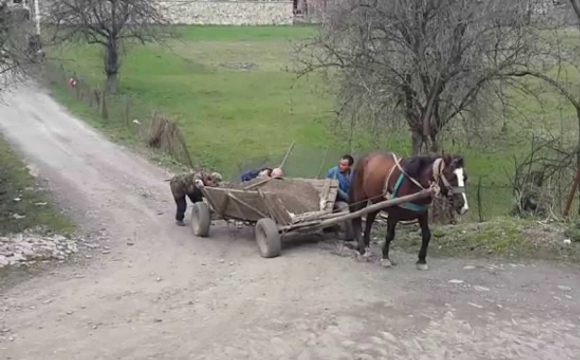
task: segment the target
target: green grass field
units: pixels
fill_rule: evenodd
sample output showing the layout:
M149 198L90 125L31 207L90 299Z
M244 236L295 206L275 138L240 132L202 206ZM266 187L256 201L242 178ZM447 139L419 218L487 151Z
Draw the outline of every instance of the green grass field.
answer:
M182 42L173 42L171 50L154 45L129 49L122 71L118 100L128 95L131 100L132 117L143 118L150 116L152 109L158 109L178 120L197 161L227 173L240 161L283 151L293 141L323 147L332 142L325 130L332 104L330 98L312 95L318 84L308 81L295 82L294 76L285 70L289 63L291 41L309 35L314 29L307 27L271 27L243 28L218 27L196 28L183 28ZM78 47L65 52L61 57L78 61L65 61L66 69L75 72L97 87L103 79L99 48ZM72 99L63 97L67 102ZM240 67L249 66L247 70Z
M37 229L42 233L51 233L68 234L74 231L74 226L51 202L50 196L45 189L39 188L34 178L29 172L25 165L4 139L0 136L0 236L12 233L17 233L27 229Z
M331 135L329 124L333 117L333 99L321 91L325 84L315 76L296 81L296 76L287 70L291 65L292 43L314 34L317 28L308 26L270 27L198 27L190 26L176 28L183 37L166 48L156 45L138 46L128 49L121 72L119 93L109 100L111 119L105 122L84 103L77 102L74 93L67 90L63 80L53 88L55 95L72 110L120 141L134 142L136 131L133 124L125 125L120 116L125 99L131 99L131 118L147 119L154 108L177 119L197 163L220 171L230 177L238 173L241 164L252 164L261 159L279 159L293 140L298 144L289 164L291 176L314 176L322 169L326 171L348 147L345 140ZM512 157L528 150L526 143L531 133L547 128L565 133L577 130L572 109L558 101L554 94L544 94L540 103L521 96L512 99L523 112L511 112L507 137L491 145L478 143L469 147L461 141L446 146L446 152L459 151L466 155L471 184L475 185L479 177L484 177L484 208L487 216L505 213L511 206L511 195L504 169L511 169ZM104 79L100 48L78 45L57 55L70 73L75 73L94 87L99 87ZM357 152L378 147L388 148L401 154L409 152L407 135L402 140L385 137L377 144L358 142ZM475 200L475 187L470 187L470 198ZM324 160L324 150L327 146L331 149Z

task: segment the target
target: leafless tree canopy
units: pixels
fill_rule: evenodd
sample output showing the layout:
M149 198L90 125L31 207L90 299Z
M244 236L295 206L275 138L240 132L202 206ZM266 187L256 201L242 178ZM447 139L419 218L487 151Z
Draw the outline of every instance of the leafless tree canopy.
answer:
M23 79L27 72L29 66L38 60L36 56L41 49L30 46L37 37L34 34L32 25L27 21L28 13L20 9L15 11L10 9L6 2L0 1L0 92L7 89L16 82ZM36 45L41 45L37 40Z
M51 26L55 28L54 40L58 43L67 42L85 41L91 44L100 44L104 50L104 68L107 79L107 87L109 91L116 91L118 84L118 75L121 65L121 54L124 46L130 42L138 42L143 44L149 42L162 42L170 36L166 21L155 0L53 0L47 11L48 15L45 20Z
M455 120L467 117L478 118L477 106L484 100L493 101L493 95L503 78L517 69L525 69L537 51L537 33L535 23L539 19L531 14L535 0L341 0L330 9L318 35L298 48L299 74L322 71L336 87L340 113L356 121L378 121L386 127L404 121L412 135L414 153L425 151L438 151L441 132L451 128Z

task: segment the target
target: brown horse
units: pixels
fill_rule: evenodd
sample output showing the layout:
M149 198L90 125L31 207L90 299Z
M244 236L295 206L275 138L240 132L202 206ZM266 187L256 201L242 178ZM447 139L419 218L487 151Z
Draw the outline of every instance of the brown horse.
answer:
M441 194L447 197L459 214L463 215L469 210L464 188L467 177L464 167L464 159L459 156L445 156L441 157L421 156L408 158L400 160L394 154L387 152L374 152L366 155L359 160L355 166L349 197L351 213L364 208L368 202L376 203L392 198L410 195L430 187L433 182L440 186ZM433 199L425 198L412 203L408 203L384 209L388 214L388 227L381 264L386 267L390 267L392 263L389 258L389 250L390 242L394 239L396 226L399 221L408 221L417 219L422 231L422 244L418 257L417 267L421 270L427 270L426 256L431 234L428 222L428 207ZM362 218L357 218L352 220L354 235L358 242L359 253L364 257L371 253L367 252L370 242L370 231L378 212L367 213L365 232L362 238Z

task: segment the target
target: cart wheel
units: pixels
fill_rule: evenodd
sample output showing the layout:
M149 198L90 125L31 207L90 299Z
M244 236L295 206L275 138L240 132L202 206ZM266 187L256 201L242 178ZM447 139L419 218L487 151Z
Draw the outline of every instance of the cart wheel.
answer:
M263 218L258 221L256 225L255 232L257 242L259 250L261 256L265 258L273 258L279 256L281 252L281 241L277 225L272 219L268 218Z
M210 210L207 204L203 202L196 202L193 206L191 217L191 225L192 231L195 236L202 237L206 237L209 233L211 223L211 219Z

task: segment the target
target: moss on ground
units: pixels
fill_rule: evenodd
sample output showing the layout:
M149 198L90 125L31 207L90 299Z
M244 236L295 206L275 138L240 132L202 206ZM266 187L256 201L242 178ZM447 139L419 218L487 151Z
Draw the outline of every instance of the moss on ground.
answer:
M28 229L34 229L38 232L47 233L57 233L66 235L72 233L75 229L72 223L53 203L47 190L39 185L34 177L15 151L12 150L6 140L0 137L0 236L12 233L18 233Z

